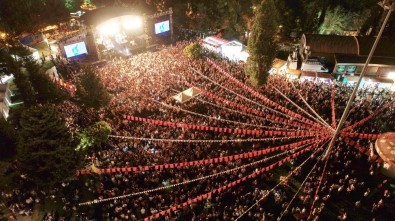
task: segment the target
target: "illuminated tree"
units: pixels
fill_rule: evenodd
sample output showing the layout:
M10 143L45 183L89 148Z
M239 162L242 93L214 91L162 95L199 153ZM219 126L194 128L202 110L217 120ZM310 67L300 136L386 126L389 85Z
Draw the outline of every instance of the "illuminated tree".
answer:
M80 143L78 148L84 149L102 145L103 144L107 142L108 138L108 137L111 133L111 128L109 124L107 122L103 121L98 121L100 122L96 122L94 125L87 127L89 128L84 129L80 135Z
M322 34L342 34L346 31L353 30L357 30L359 27L354 26L354 20L356 19L356 15L353 13L347 12L342 8L339 6L336 7L327 11L324 21L320 27L319 29L319 33Z
M200 57L202 53L202 49L199 43L195 42L190 44L184 48L184 53L187 57L196 59L196 58Z

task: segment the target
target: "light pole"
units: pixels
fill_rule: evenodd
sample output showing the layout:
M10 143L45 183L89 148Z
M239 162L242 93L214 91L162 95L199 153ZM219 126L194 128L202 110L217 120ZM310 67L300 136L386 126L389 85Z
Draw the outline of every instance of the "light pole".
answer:
M364 65L361 73L357 83L348 101L345 109L339 122L338 126L333 134L333 136L325 153L324 158L325 158L329 157L330 152L333 147L334 143L338 137L340 132L347 117L351 106L354 99L358 90L360 84L366 72L368 66L383 32L391 14L395 8L395 0L384 0L378 3L382 8L383 6L384 11L388 10L388 11L382 24L379 32L372 47L367 59Z

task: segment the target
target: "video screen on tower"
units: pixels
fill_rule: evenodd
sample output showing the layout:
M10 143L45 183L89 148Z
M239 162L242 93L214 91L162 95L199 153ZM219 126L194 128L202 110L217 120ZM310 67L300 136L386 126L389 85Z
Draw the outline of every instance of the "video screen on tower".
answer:
M165 20L167 21L160 22L155 24L155 34L160 34L166 32L170 30L170 24L169 20Z
M85 42L79 42L77 43L64 46L65 51L67 58L74 57L83 54L87 54L87 50L86 47Z

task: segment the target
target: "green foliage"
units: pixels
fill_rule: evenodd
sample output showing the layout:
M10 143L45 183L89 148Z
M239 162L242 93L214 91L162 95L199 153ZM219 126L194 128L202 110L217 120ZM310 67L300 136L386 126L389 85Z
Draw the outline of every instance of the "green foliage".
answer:
M77 168L78 168L81 156L75 149L75 144L69 131L65 125L64 120L60 118L54 106L47 105L43 106L34 106L24 111L21 116L20 123L20 139L18 143L18 160L20 173L25 175L27 180L33 184L39 190L49 190L55 185L74 175Z
M83 130L81 134L80 135L80 143L78 148L85 149L95 147L95 146L99 146L107 142L108 138L112 131L110 126L107 122L103 121L99 121Z
M18 69L17 71L13 72L15 77L14 82L18 89L19 94L20 94L25 106L31 106L35 104L36 104L36 94L32 86L32 85L27 76Z
M342 35L346 31L354 30L358 30L361 23L356 22L357 16L356 14L348 12L346 10L339 6L336 7L328 10L327 11L324 21L320 27L319 29L319 33L322 34L333 34Z
M363 35L373 36L377 34L380 28L380 23L382 16L382 10L380 6L378 5L376 5L368 9L364 12L366 19L363 24L360 31L360 34ZM395 35L390 35L390 37L393 37ZM395 17L391 16L393 20L393 18ZM389 23L390 23L391 26L391 20Z
M6 121L5 122L4 118L0 118L0 159L5 159L5 158L13 156L16 152L16 146L17 138L15 129Z
M26 32L35 32L49 24L55 24L59 22L63 21L68 18L69 15L66 6L65 8L64 0L0 0L0 22L3 27L11 34L15 36L21 33Z
M36 94L33 88L31 83L26 75L22 72L21 68L23 67L23 62L25 58L30 56L31 53L25 48L21 45L13 41L7 42L10 46L5 50L0 50L0 61L5 63L9 73L13 73L15 78L14 82L18 89L19 94L20 94L23 101L26 106L30 106L36 103Z
M161 8L165 8L168 6L172 6L174 10L174 21L176 25L195 30L204 31L223 31L225 37L230 39L234 38L238 38L243 35L246 30L247 32L249 19L252 15L253 0L220 0L214 1L210 0L192 1L194 0L171 1L166 1L156 0L151 4L162 5L166 6Z
M78 80L77 86L77 90L76 94L78 99L82 106L90 108L99 109L108 105L111 99L109 93L101 82L101 78L95 74L92 69L87 68L84 73Z
M73 11L78 7L76 3L78 2L75 0L65 0L65 4L64 2L66 8L70 11Z
M246 72L249 77L251 82L254 86L258 87L265 83L270 70L272 66L273 60L275 59L278 47L276 37L278 29L278 22L277 24L278 13L273 0L265 0L257 8L255 17L250 36L248 43L248 50L250 56L247 61Z
M34 59L30 58L25 60L25 65L26 69L29 74L29 78L35 91L37 92L36 98L39 103L56 103L54 104L60 103L66 99L69 98L69 94L67 92L56 85L55 84L48 75L43 72L38 65Z
M187 57L195 59L201 57L202 53L202 48L200 44L196 42L194 42L185 47L183 51L184 53Z
M253 86L258 87L264 84L267 80L268 76L268 72L263 72L262 74L260 69L259 71L259 67L258 63L250 58L247 61L246 69L246 73L249 77L250 82Z

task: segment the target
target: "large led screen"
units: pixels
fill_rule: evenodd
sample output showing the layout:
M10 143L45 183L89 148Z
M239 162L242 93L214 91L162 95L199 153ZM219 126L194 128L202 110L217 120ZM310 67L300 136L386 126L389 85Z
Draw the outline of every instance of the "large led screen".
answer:
M85 42L80 42L73 44L64 46L64 47L66 54L67 58L73 57L76 56L83 54L87 54L87 50L86 47Z
M167 21L160 22L155 24L155 34L160 34L166 32L170 30L170 25L169 20L165 20Z

